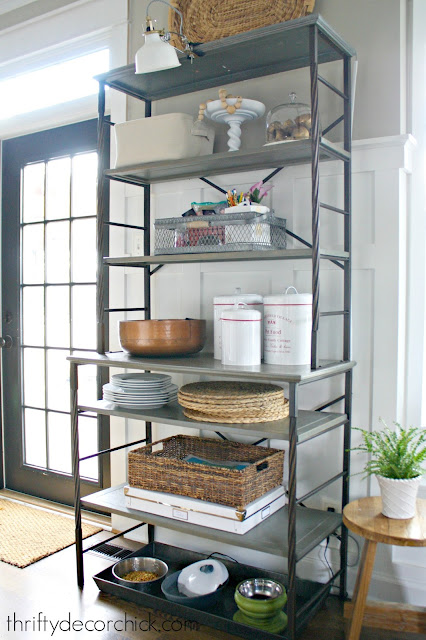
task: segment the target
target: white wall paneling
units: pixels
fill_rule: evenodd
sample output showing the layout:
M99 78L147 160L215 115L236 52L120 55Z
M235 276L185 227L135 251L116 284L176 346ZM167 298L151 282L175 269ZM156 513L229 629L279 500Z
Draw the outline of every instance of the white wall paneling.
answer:
M354 369L353 426L376 429L380 415L390 422L400 416L404 406L406 238L407 181L411 170L412 140L409 135L355 142L353 158L353 323L352 352L358 366ZM207 350L212 350L213 316L213 296L233 292L235 287L241 287L244 292L275 293L294 283L300 291L311 291L311 266L309 261L233 263L164 266L153 278L153 317L200 317L208 320ZM310 166L288 167L274 178L270 201L277 214L287 218L289 228L309 240L311 235L310 218ZM339 470L341 464L342 434L337 431L322 436L298 448L298 494L301 495ZM157 185L152 188L153 218L177 216L189 207L192 201L221 200L221 194L194 179ZM334 310L342 307L343 277L340 268L326 262L321 269L321 310ZM321 164L320 200L342 207L342 168L336 161ZM343 392L343 380L333 378L301 387L301 408L313 408ZM371 593L381 598L396 595L392 582L396 571L391 552L382 551L383 562L377 562ZM321 354L341 357L342 341L341 319L333 317L321 319L320 340ZM323 211L321 215L321 245L328 248L342 246L341 220L341 215ZM243 190L262 177L255 173L216 177L214 181L225 188L232 187ZM158 539L205 550L217 550L218 545L159 530ZM133 304L142 296L141 274L132 275L127 268L126 279L127 302ZM333 504L340 500L340 487L338 483L310 500L310 505L322 508L327 500ZM351 499L366 495L370 488L360 474L351 479ZM142 210L143 194L132 187L127 189L128 211ZM308 570L325 571L316 550L307 561ZM418 601L414 577L404 592L407 601ZM363 456L354 454L352 458L352 473L357 474L364 464ZM155 424L154 437L161 438L171 434L170 427ZM177 385L192 381L193 376L175 376ZM132 436L140 432L140 425L132 424ZM283 442L271 441L271 446L283 447ZM242 548L238 557L248 560ZM265 559L259 553L259 562L263 567ZM330 556L332 562L337 553L335 549ZM350 586L355 578L351 569ZM359 435L354 431L354 444ZM250 551L250 563L255 558Z

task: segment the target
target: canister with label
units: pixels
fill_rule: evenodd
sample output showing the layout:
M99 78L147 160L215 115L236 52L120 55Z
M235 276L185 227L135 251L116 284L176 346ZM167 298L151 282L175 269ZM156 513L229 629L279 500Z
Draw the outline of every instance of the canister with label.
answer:
M258 294L250 294L252 293L242 294L240 288L236 288L234 294L219 296L214 297L213 301L214 307L214 358L220 360L222 359L222 334L221 315L222 311L233 308L236 303L243 303L250 309L256 310L260 312L263 320L263 297ZM261 335L263 335L263 326L261 329Z
M235 304L235 308L222 311L221 317L222 331L222 364L226 365L249 366L260 365L261 361L261 313L257 310L239 307Z
M285 294L264 296L264 363L283 365L309 365L311 361L312 298L312 294L308 293L299 294L294 287L287 287ZM287 293L292 289L296 293Z

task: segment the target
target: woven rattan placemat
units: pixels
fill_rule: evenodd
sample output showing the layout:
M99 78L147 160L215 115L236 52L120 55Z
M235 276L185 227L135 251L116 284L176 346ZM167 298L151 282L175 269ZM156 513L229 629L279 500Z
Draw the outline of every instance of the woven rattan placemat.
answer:
M281 397L283 394L283 390L280 386L271 384L239 381L210 381L208 382L199 382L187 384L183 386L179 389L179 396L195 401L216 403L220 402L227 403L231 400L236 401L240 403L259 400L263 398Z
M234 381L211 381L187 384L180 389L178 395L178 401L184 408L184 416L206 422L240 423L265 422L282 419L288 416L289 409L288 402L284 397L283 389L279 386L270 384Z
M261 415L255 416L244 414L234 414L232 417L228 415L223 415L211 414L184 408L183 411L184 415L188 418L202 422L238 424L270 422L276 420L283 419L289 415L288 405L286 405L274 412L268 413L262 413Z

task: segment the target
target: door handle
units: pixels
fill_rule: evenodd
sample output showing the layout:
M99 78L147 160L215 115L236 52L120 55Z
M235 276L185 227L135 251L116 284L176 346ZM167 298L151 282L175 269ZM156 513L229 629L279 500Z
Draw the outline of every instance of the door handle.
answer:
M11 336L7 335L3 337L0 337L0 348L10 349L13 345L13 340Z

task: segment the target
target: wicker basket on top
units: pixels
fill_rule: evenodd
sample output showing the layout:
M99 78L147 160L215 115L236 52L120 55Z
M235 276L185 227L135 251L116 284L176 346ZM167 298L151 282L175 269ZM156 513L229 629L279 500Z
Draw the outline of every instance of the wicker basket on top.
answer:
M183 14L183 31L190 42L195 43L209 42L240 33L301 17L312 13L316 0L172 0L171 4ZM180 26L180 16L170 8L169 13L169 31L174 32L179 32ZM172 42L175 47L183 48L179 38L172 36Z
M284 451L216 439L207 439L194 436L176 435L131 451L128 455L128 481L131 486L190 497L242 509L249 503L282 484L283 478ZM224 461L250 463L242 469L214 466L184 460L189 456L218 463Z

